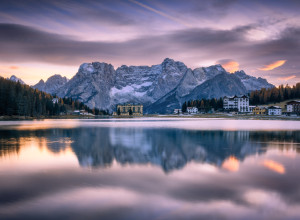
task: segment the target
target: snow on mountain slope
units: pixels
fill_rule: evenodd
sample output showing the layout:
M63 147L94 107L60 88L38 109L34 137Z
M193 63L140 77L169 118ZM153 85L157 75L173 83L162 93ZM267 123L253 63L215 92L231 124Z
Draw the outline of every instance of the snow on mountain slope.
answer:
M247 75L242 69L241 71L237 71L233 74L235 75L239 78L244 85L248 91L260 90L262 88L271 88L275 86L267 82L267 80L260 77L257 78L252 76Z
M23 82L22 79L19 78L14 75L13 75L9 78L7 78L8 80L16 82L20 82L21 84L25 84L24 80Z

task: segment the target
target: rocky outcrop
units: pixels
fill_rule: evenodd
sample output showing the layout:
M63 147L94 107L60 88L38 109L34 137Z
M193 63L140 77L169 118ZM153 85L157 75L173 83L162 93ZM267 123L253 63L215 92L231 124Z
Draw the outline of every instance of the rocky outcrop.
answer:
M61 97L71 97L83 102L90 107L96 107L102 109L107 109L111 106L110 90L115 84L116 77L116 73L112 65L110 64L95 62L91 63L85 63L81 65L77 74L68 82L57 91L57 95Z
M43 91L50 94L56 94L58 90L59 89L68 82L68 79L65 77L60 76L62 75L57 75L57 74L48 78L46 82L45 82L42 80L39 81L36 85L32 86L32 87L41 91Z
M246 87L247 91L259 90L262 88L271 88L275 86L267 82L267 80L260 77L257 78L252 76L247 75L242 69L241 71L237 71L233 74L235 75L241 80L245 87Z

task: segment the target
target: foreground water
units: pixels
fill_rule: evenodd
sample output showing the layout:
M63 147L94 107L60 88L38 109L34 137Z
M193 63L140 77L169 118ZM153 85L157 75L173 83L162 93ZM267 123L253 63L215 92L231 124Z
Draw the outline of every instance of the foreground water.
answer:
M152 219L300 219L300 123L296 121L269 121L206 119L144 119L142 120L56 120L9 122L0 122L0 219Z

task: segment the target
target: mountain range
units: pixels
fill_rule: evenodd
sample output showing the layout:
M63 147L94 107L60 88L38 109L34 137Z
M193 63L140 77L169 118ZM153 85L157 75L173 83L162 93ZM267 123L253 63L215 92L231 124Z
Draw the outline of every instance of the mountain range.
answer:
M115 70L111 64L96 62L82 64L73 78L69 80L65 77L58 75L51 76L46 82L42 80L32 87L51 94L55 94L61 97L69 97L77 99L92 108L94 107L114 111L116 104L129 102L134 103L143 103L145 113L172 113L174 108L180 108L183 102L193 99L210 98L217 98L225 96L242 95L246 94L254 90L259 90L262 88L273 88L272 84L268 83L266 79L253 77L248 75L243 70L233 73L229 73L220 65L215 65L208 67L202 67L194 69L189 68L183 63L167 58L160 64L149 66L129 66L123 65Z

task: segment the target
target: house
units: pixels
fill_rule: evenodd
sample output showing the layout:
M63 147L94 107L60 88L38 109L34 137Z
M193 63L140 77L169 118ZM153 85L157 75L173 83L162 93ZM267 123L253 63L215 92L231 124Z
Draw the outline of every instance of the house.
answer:
M182 113L182 109L174 109L174 114L181 114Z
M117 107L117 115L124 116L131 116L129 115L136 116L142 116L143 114L143 105L139 104L130 103L126 103L124 104L118 104Z
M80 115L89 115L89 113L88 112L84 110L80 110Z
M74 110L72 113L72 115L80 115L80 111L78 110Z
M249 97L245 96L241 96L227 97L225 96L223 99L223 108L226 110L236 110L243 113L249 112Z
M254 115L266 115L267 113L267 108L263 106L258 106L254 108L252 112Z
M289 101L291 102L287 102L286 105L287 112L291 113L295 113L299 114L300 112L300 101Z
M190 114L197 114L198 112L198 108L194 107L187 107L187 112Z
M249 112L253 112L253 111L256 106L249 106Z
M268 108L268 115L282 115L282 111L281 107L275 106L271 106L269 107Z
M57 98L53 98L52 100L53 104L60 102L59 101L59 99Z

